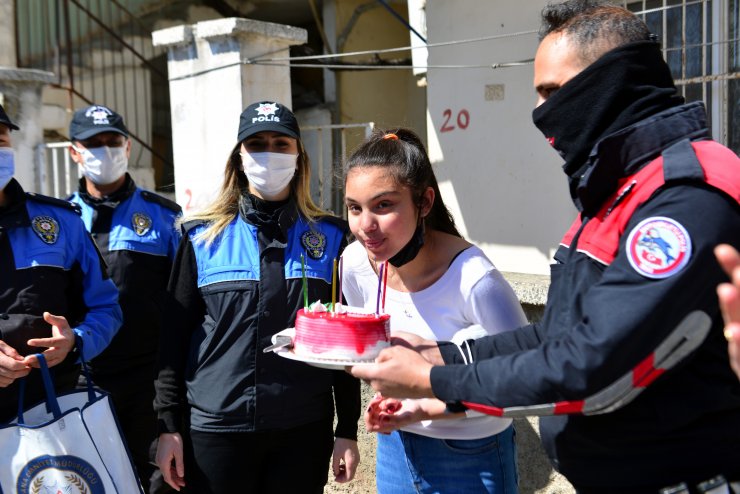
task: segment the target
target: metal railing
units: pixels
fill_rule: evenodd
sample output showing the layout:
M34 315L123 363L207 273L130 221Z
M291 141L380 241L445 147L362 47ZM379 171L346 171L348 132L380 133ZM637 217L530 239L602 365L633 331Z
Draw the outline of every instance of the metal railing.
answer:
M302 141L310 158L312 166L312 179L311 188L314 201L323 208L338 213L345 212L343 194L342 164L347 156L348 142L352 140L359 142L369 137L375 127L373 121L368 123L307 126L301 126Z
M133 13L141 8L141 0L15 0L17 61L19 67L40 69L52 72L58 77L52 86L67 92L66 102L56 102L71 111L92 104L102 104L110 107L123 115L132 140L132 167L153 167L159 170L160 184L171 182L172 161L169 98L165 49L152 46L151 28Z
M56 142L39 145L36 150L36 159L37 175L39 179L41 194L60 198L65 198L72 194L77 188L78 181L81 176L78 164L72 161L68 149L71 144L70 142Z

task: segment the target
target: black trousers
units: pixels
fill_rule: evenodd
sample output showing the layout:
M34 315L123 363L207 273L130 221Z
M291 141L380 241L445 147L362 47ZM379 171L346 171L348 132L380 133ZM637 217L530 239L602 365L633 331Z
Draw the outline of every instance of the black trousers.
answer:
M327 480L329 465L334 443L331 419L287 430L241 433L209 433L191 430L190 435L192 446L190 461L186 465L185 479L189 488L187 493L208 494L222 494L234 492L246 494L322 494Z

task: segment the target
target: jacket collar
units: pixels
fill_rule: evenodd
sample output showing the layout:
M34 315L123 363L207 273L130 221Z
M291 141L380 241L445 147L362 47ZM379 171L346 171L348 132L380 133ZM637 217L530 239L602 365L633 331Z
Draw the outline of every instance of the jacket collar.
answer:
M8 205L0 210L0 228L5 228L7 229L21 227L30 225L30 219L27 210L25 206L26 202L25 192L19 182L13 178L6 186L4 191L9 200Z
M120 188L108 196L101 198L95 198L87 192L86 181L85 177L80 178L78 192L81 199L88 205L93 208L104 206L114 208L126 200L133 195L136 189L136 185L131 176L127 172L124 183Z
M281 205L274 209L262 207L270 203L259 204L260 200L248 193L243 193L239 207L241 217L248 223L252 224L257 227L272 238L278 237L282 240L287 239L287 233L289 229L296 221L299 215L297 206L294 200L291 198Z
M596 144L588 159L588 168L579 181L575 206L587 216L593 214L616 189L620 179L635 173L652 160L658 157L665 148L678 141L687 138L692 141L711 138L706 122L704 107L701 101L668 109L607 136Z

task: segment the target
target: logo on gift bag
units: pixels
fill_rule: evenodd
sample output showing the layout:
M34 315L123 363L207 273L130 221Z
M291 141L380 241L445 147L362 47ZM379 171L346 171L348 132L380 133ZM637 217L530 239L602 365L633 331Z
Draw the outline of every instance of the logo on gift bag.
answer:
M103 482L97 471L87 462L81 458L69 455L57 456L44 455L30 460L19 474L16 491L19 494L105 494Z

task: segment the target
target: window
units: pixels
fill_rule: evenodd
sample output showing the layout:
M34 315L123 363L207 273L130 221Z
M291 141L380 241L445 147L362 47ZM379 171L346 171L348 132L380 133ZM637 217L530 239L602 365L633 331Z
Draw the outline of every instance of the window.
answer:
M740 0L641 0L624 2L625 7L639 15L660 39L665 59L670 67L680 93L689 101L703 101L707 110L707 114L714 139L740 153L740 111L737 106L740 95L740 45L738 39Z

